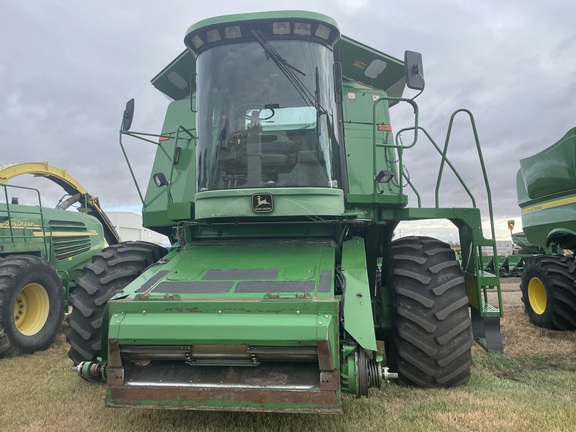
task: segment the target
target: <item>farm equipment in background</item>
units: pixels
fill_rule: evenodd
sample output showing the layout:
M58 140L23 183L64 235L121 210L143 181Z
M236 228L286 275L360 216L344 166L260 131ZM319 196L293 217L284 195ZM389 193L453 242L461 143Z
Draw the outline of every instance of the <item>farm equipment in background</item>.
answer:
M530 243L523 232L512 233L515 224L515 220L509 220L508 225L510 232L513 247L511 254L491 256L483 254L482 259L484 270L493 273L498 272L501 277L519 277L523 270L526 260L537 255L548 255L557 254L559 248L552 244L550 248L539 247Z
M511 238L513 246L512 253L505 256L497 256L499 273L501 277L517 277L521 275L524 265L526 259L533 256L535 248L527 241L523 233L511 233Z
M74 295L68 339L76 372L83 378L107 382L106 406L221 410L340 413L342 392L366 397L370 387L380 387L393 378L404 384L426 387L455 387L469 381L473 337L489 351L502 351L500 329L501 299L498 275L483 272L479 258L483 246L495 247L495 239L484 237L475 200L447 157L453 119L460 113L470 118L492 218L490 191L473 118L468 110L453 113L443 149L419 123L419 109L413 99L401 97L405 86L422 92L424 85L421 55L407 51L403 62L342 35L333 19L315 13L292 11L224 16L202 21L187 30L185 50L152 80L153 85L171 99L160 135L130 132L135 101L127 102L120 133L121 148L132 172L122 138L130 136L154 143L157 150L149 183L144 198L135 180L143 205L144 226L170 237L173 246L168 250L151 244L117 244L94 256ZM435 207L422 207L419 195L404 168L403 153L414 147L423 135L439 153L438 186L445 166L453 169L473 203L467 208L440 208L437 187ZM448 244L430 237L407 237L392 241L393 232L401 221L448 219L458 227L462 254L462 267ZM388 107L408 103L414 112L414 125L392 134ZM408 207L405 181L417 196L418 206ZM498 292L498 306L488 304L487 290ZM413 133L413 142L403 145L399 133Z
M107 223L104 231L100 220L109 221L99 206L97 198L91 196L66 172L44 163L24 163L0 166L0 189L2 193L0 200L0 358L43 350L51 345L62 323L68 303L70 290L74 288L76 280L83 274L82 269L96 252L100 252L105 246L105 234L109 244L119 243L119 239L113 226ZM62 202L55 209L43 207L39 190L32 188L7 184L9 180L24 173L45 177L61 186L71 197ZM81 202L83 213L69 212L64 209L76 202ZM34 201L26 205L20 203L18 197L21 193L34 196ZM96 214L96 219L88 214Z
M526 260L521 281L522 298L531 322L537 326L559 330L576 330L576 264L573 256L576 244L576 129L572 128L559 141L546 149L532 156L520 160L520 168L516 177L518 203L521 209L523 230L529 242L538 247L553 249L557 254L535 256ZM563 250L572 250L572 255L564 255Z

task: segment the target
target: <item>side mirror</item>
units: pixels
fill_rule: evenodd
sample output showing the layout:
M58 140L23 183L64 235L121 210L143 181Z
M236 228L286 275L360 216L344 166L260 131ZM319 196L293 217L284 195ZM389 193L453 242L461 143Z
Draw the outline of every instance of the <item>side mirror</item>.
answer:
M423 75L423 66L422 57L421 53L410 51L405 51L404 60L405 72L405 76L406 84L408 88L422 91L424 89L425 83Z
M168 182L166 177L164 173L160 172L159 173L155 173L153 176L153 180L157 187L160 187L168 185Z
M127 131L130 129L132 123L134 112L134 100L132 97L126 104L126 106L123 114L122 127L121 125L122 130Z

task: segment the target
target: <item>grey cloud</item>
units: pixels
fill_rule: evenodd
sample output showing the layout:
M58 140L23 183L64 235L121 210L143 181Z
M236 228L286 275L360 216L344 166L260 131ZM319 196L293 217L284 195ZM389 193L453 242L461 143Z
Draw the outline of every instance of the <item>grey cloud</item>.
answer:
M457 1L337 1L303 0L268 2L251 0L208 2L200 8L197 2L136 0L126 1L75 2L62 0L17 2L8 0L0 6L3 23L0 30L0 132L2 139L2 163L47 161L68 171L109 208L139 208L139 200L118 145L118 127L125 100L135 96L137 103L133 129L148 132L159 132L167 100L150 85L150 79L183 50L183 38L189 25L211 16L265 10L272 8L313 10L336 18L342 33L401 59L405 48L423 52L427 89L419 99L422 123L442 145L450 113L461 106L474 111L492 187L496 217L519 219L514 183L519 159L549 146L574 124L576 80L576 33L570 18L576 14L576 4L568 0L557 0L544 4L537 2L488 0L481 2ZM485 199L466 124L459 121L454 137L454 155L480 203ZM414 181L423 184L421 192L430 204L437 164L427 142L420 143L405 160ZM146 186L154 152L153 145L131 142L126 144L142 187ZM454 178L448 175L443 183L449 197L460 197ZM466 205L466 198L454 198L452 202Z

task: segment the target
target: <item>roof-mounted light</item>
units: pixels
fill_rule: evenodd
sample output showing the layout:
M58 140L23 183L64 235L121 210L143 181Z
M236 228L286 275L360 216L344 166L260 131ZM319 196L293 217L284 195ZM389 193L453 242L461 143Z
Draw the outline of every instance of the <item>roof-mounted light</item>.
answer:
M225 35L225 39L231 39L240 38L242 35L241 31L240 26L236 25L234 26L226 26L224 30Z
M274 35L281 35L290 34L290 22L274 22L272 26L272 31Z
M294 25L294 34L305 36L309 36L312 34L311 31L311 25L312 24L308 23L295 22Z
M222 39L218 30L219 29L213 29L208 31L207 32L207 40L209 43L214 42L220 41Z
M328 40L329 36L330 36L331 30L330 28L321 24L319 24L315 32L315 36Z
M201 47L204 43L201 38L197 35L194 35L192 38L192 43L193 43L195 48L197 49Z
M321 44L333 49L339 37L339 30L329 22L323 22L305 17L276 17L260 20L241 20L237 22L213 23L204 27L193 28L186 36L185 42L189 49L197 56L206 50L224 44L253 41L253 30L258 29L268 40L287 40L291 39L308 41Z

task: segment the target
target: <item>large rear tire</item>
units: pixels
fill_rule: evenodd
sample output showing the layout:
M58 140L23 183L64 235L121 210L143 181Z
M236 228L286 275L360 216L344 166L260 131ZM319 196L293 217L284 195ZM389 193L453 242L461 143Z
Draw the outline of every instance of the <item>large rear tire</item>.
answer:
M522 300L530 321L535 325L540 327L558 330L576 330L576 289L574 284L576 276L576 264L573 258L562 256L537 256L526 261L521 277Z
M94 360L101 355L101 331L104 308L110 299L140 275L148 267L164 256L168 251L164 248L154 244L143 242L135 241L122 243L108 247L93 256L92 262L84 267L84 276L77 281L77 286L71 300L73 308L67 319L70 329L67 335L67 340L70 345L69 354L70 359L76 364L82 361Z
M424 387L455 387L466 383L470 377L472 337L468 303L462 271L453 251L448 244L432 238L424 237L406 237L391 243L388 276L388 282L393 300L393 317L394 337L386 345L390 351L387 355L389 367L399 373L399 382L403 384Z
M54 341L64 319L65 297L65 289L55 267L44 259L34 256L11 256L0 259L0 358L15 356L21 353L31 353L47 349Z

